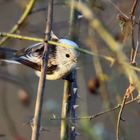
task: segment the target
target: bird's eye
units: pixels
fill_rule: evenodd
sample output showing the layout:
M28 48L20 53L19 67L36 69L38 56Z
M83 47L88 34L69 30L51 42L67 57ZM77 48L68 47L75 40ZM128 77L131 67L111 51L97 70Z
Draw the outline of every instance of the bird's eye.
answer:
M71 56L68 54L64 55L68 58Z

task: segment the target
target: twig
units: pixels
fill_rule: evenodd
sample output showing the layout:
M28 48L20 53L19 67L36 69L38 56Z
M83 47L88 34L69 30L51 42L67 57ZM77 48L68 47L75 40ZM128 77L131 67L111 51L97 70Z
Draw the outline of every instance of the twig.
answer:
M122 15L126 18L128 19L129 17L123 12L121 10L117 5L112 2L112 0L106 0L111 3L113 7L115 7L116 10Z
M135 14L134 16L135 12L137 6L138 0L134 0L132 7L129 14L130 14L130 19L132 23L133 28L132 29L132 45L131 54L130 61L131 59L131 64L136 65L135 59L137 54L138 49L137 51L137 45L135 48L135 44L134 33L135 35L134 29L135 21L134 23Z
M29 3L28 3L26 8L24 12L20 18L17 22L12 28L9 32L10 33L15 33L24 22L32 9L34 5L36 0L30 0ZM1 45L10 37L7 36L5 37L4 38L0 40L0 45Z
M116 134L116 140L119 140L119 134L120 122L122 114L125 104L127 98L125 97L127 96L124 96L120 109L117 120Z
M105 111L100 112L94 115L86 116L79 117L75 118L65 118L61 117L60 119L60 117L50 118L50 120L74 120L72 119L76 120L87 119L92 120L96 118L101 117L101 116L106 114L107 113L114 111L118 109L123 105L121 104L119 104L113 108L109 109ZM139 97L134 98L133 100L126 102L125 101L125 105L128 105L135 102L139 100Z
M134 52L133 51L133 56L131 62L132 64L136 64L136 58L139 46L140 42L140 20L139 18L138 27L138 32L136 46Z
M38 42L42 42L45 40L41 38L30 37L21 35L13 34L5 32L0 32L0 37L6 37L16 39L24 40Z
M11 38L23 40L32 41L39 42L43 42L44 39L40 38L31 37L25 36L14 34L7 33L3 32L0 32L0 36L7 36ZM97 54L82 48L75 48L73 49L75 49L81 52L81 53L93 56L97 56L102 58L106 60L107 61L108 61L112 64L114 64L115 60L116 61L113 57L100 54ZM74 47L70 46L65 44L58 43L53 41L48 41L48 43L54 45L67 48L72 48ZM137 71L140 71L140 68L131 66L129 67Z
M130 11L130 15L131 17L134 16L134 15L138 1L139 0L134 0L132 7Z
M135 88L135 86L134 85L130 83L129 87L127 89L125 94L121 105L120 108L117 121L116 132L116 140L119 140L119 134L120 122L122 115L123 110L126 103L126 101L130 96L134 90Z
M39 80L37 96L35 110L33 123L32 132L32 138L30 139L34 140L38 140L39 138L40 125L41 121L41 116L43 101L44 94L45 88L46 75L48 59L49 50L49 46L47 41L45 40L50 40L50 36L52 28L53 9L53 0L49 0L48 3L48 12L46 25L45 38L44 47L44 51L42 59L41 71L41 75Z
M132 63L134 55L135 49L135 38L134 40L135 37L134 36L135 32L134 34L134 29L132 29L132 36L131 34L132 38L131 37L132 41L131 39L132 43L132 46L130 58L131 63Z
M61 127L60 136L61 140L65 140L68 136L67 135L67 128L68 130L67 125L68 127L67 123L66 118L67 120L67 112L68 102L67 102L69 99L69 93L68 93L70 85L69 86L70 82L67 80L65 80L64 83L64 88L63 95L62 106L61 117L66 119L62 120L61 121Z
M41 38L37 38L33 37L23 36L15 34L6 33L4 32L0 32L0 36L7 36L11 38L23 40L32 41L39 42L43 42L43 39ZM77 50L81 52L82 53L93 56L97 56L102 58L106 60L107 61L108 61L112 64L114 64L115 60L116 61L113 57L100 54L97 54L92 52L85 49L79 48L75 48ZM73 48L72 46L67 45L59 43L52 41L48 41L48 43L54 45L67 48ZM129 67L137 71L140 71L140 68L131 66Z
M2 32L0 32L0 36L9 36L7 37L23 40L32 41L39 42L43 42L44 40L45 39L32 37L17 35L18 34L13 34ZM97 54L82 48L73 48L81 52L82 53L93 56L97 55ZM100 54L98 56L106 60L107 61L109 61L112 65L115 61L115 59L113 57ZM67 48L72 48L74 47L64 44L58 43L54 41L49 41L48 39L48 43L54 45Z

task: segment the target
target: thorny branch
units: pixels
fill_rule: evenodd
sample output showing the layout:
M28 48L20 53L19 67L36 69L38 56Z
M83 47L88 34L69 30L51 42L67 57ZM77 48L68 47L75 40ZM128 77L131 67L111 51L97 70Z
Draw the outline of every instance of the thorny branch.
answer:
M76 70L74 70L67 76L67 80L64 81L64 87L62 111L61 115L63 118L67 118L71 117L76 118L76 107L77 91L78 90L76 78ZM76 138L76 130L75 126L76 124L76 120L72 119L74 120L71 120L71 123L69 123L65 120L61 120L61 140L64 140L69 138L71 140L75 140ZM74 31L76 30L77 34L79 30L77 25L78 17L79 13L74 9L73 4L72 6L71 4L70 13L70 17L69 34L70 38L74 41L77 41L77 39L76 35ZM72 0L71 3L72 4L76 0Z

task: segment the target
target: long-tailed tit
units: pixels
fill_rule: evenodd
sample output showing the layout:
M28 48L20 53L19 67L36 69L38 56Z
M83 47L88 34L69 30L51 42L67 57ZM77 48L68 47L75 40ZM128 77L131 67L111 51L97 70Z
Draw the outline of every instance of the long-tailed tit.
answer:
M49 44L50 49L48 59L48 63L46 75L46 79L51 80L55 80L63 78L67 75L75 68L76 68L77 61L78 55L79 57L79 52L77 52L74 48L76 47L77 49L78 45L76 43L67 39L58 39L55 35L54 39L53 36L51 40L67 45L74 47L72 48L67 48L59 46ZM37 43L39 44L35 44L26 48L25 48L18 50L8 48L4 48L0 47L0 61L4 61L12 63L18 63L23 64L32 68L36 70L37 75L39 75L40 74L42 57L44 49L44 47L43 43Z

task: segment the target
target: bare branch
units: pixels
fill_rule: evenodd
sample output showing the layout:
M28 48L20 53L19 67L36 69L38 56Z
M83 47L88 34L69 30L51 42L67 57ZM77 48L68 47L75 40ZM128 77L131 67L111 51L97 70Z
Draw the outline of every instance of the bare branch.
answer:
M2 36L9 36L7 37L17 39L31 41L39 42L43 42L43 40L45 39L32 37L19 35L15 34L12 34L4 32L0 32L0 36L4 37ZM82 53L93 56L97 56L98 55L98 57L100 57L104 59L112 64L116 61L115 60L113 57L100 54L97 54L96 53L86 50L88 49L78 48L73 48L75 49ZM48 43L54 45L56 45L60 47L71 48L72 48L74 47L64 44L53 41L49 41L48 39Z
M135 49L133 53L133 56L131 62L132 64L136 64L136 57L137 55L140 42L140 18L139 20L138 27L137 40Z
M49 50L49 46L47 40L51 39L50 38L50 37L52 26L53 9L53 0L49 0L48 3L48 14L47 18L45 34L44 51L42 59L41 72L40 80L39 80L37 96L35 110L34 118L33 122L32 133L32 138L30 139L34 140L38 140L39 138L40 126L41 120L41 116L43 101L44 94L45 88L46 75L48 59Z
M118 116L117 122L116 135L116 140L119 140L119 134L120 122L123 110L125 106L126 102L126 101L130 96L134 90L135 88L135 86L134 85L130 83L129 87L127 89L123 99L122 103L120 107L120 110Z
M50 120L74 120L72 119L76 120L87 119L92 120L102 116L106 114L114 111L120 108L122 104L119 104L113 108L109 109L105 111L100 112L96 114L87 116L83 116L75 118L65 118L61 117L63 118L59 117L50 118ZM139 97L134 98L133 100L126 102L125 101L125 105L128 105L133 103L139 100Z
M111 3L114 8L123 16L127 19L129 18L125 13L121 11L121 10L116 4L111 1L113 0L106 0Z
M136 65L136 62L135 61L138 49L138 46L135 46L135 35L134 37L135 33L134 29L135 21L134 22L135 14L134 16L135 12L138 2L138 0L134 0L132 7L130 11L130 19L132 23L133 26L132 31L132 43L131 56L130 61L131 59L131 64Z
M132 7L130 11L130 16L133 16L135 12L138 1L139 0L134 0Z

